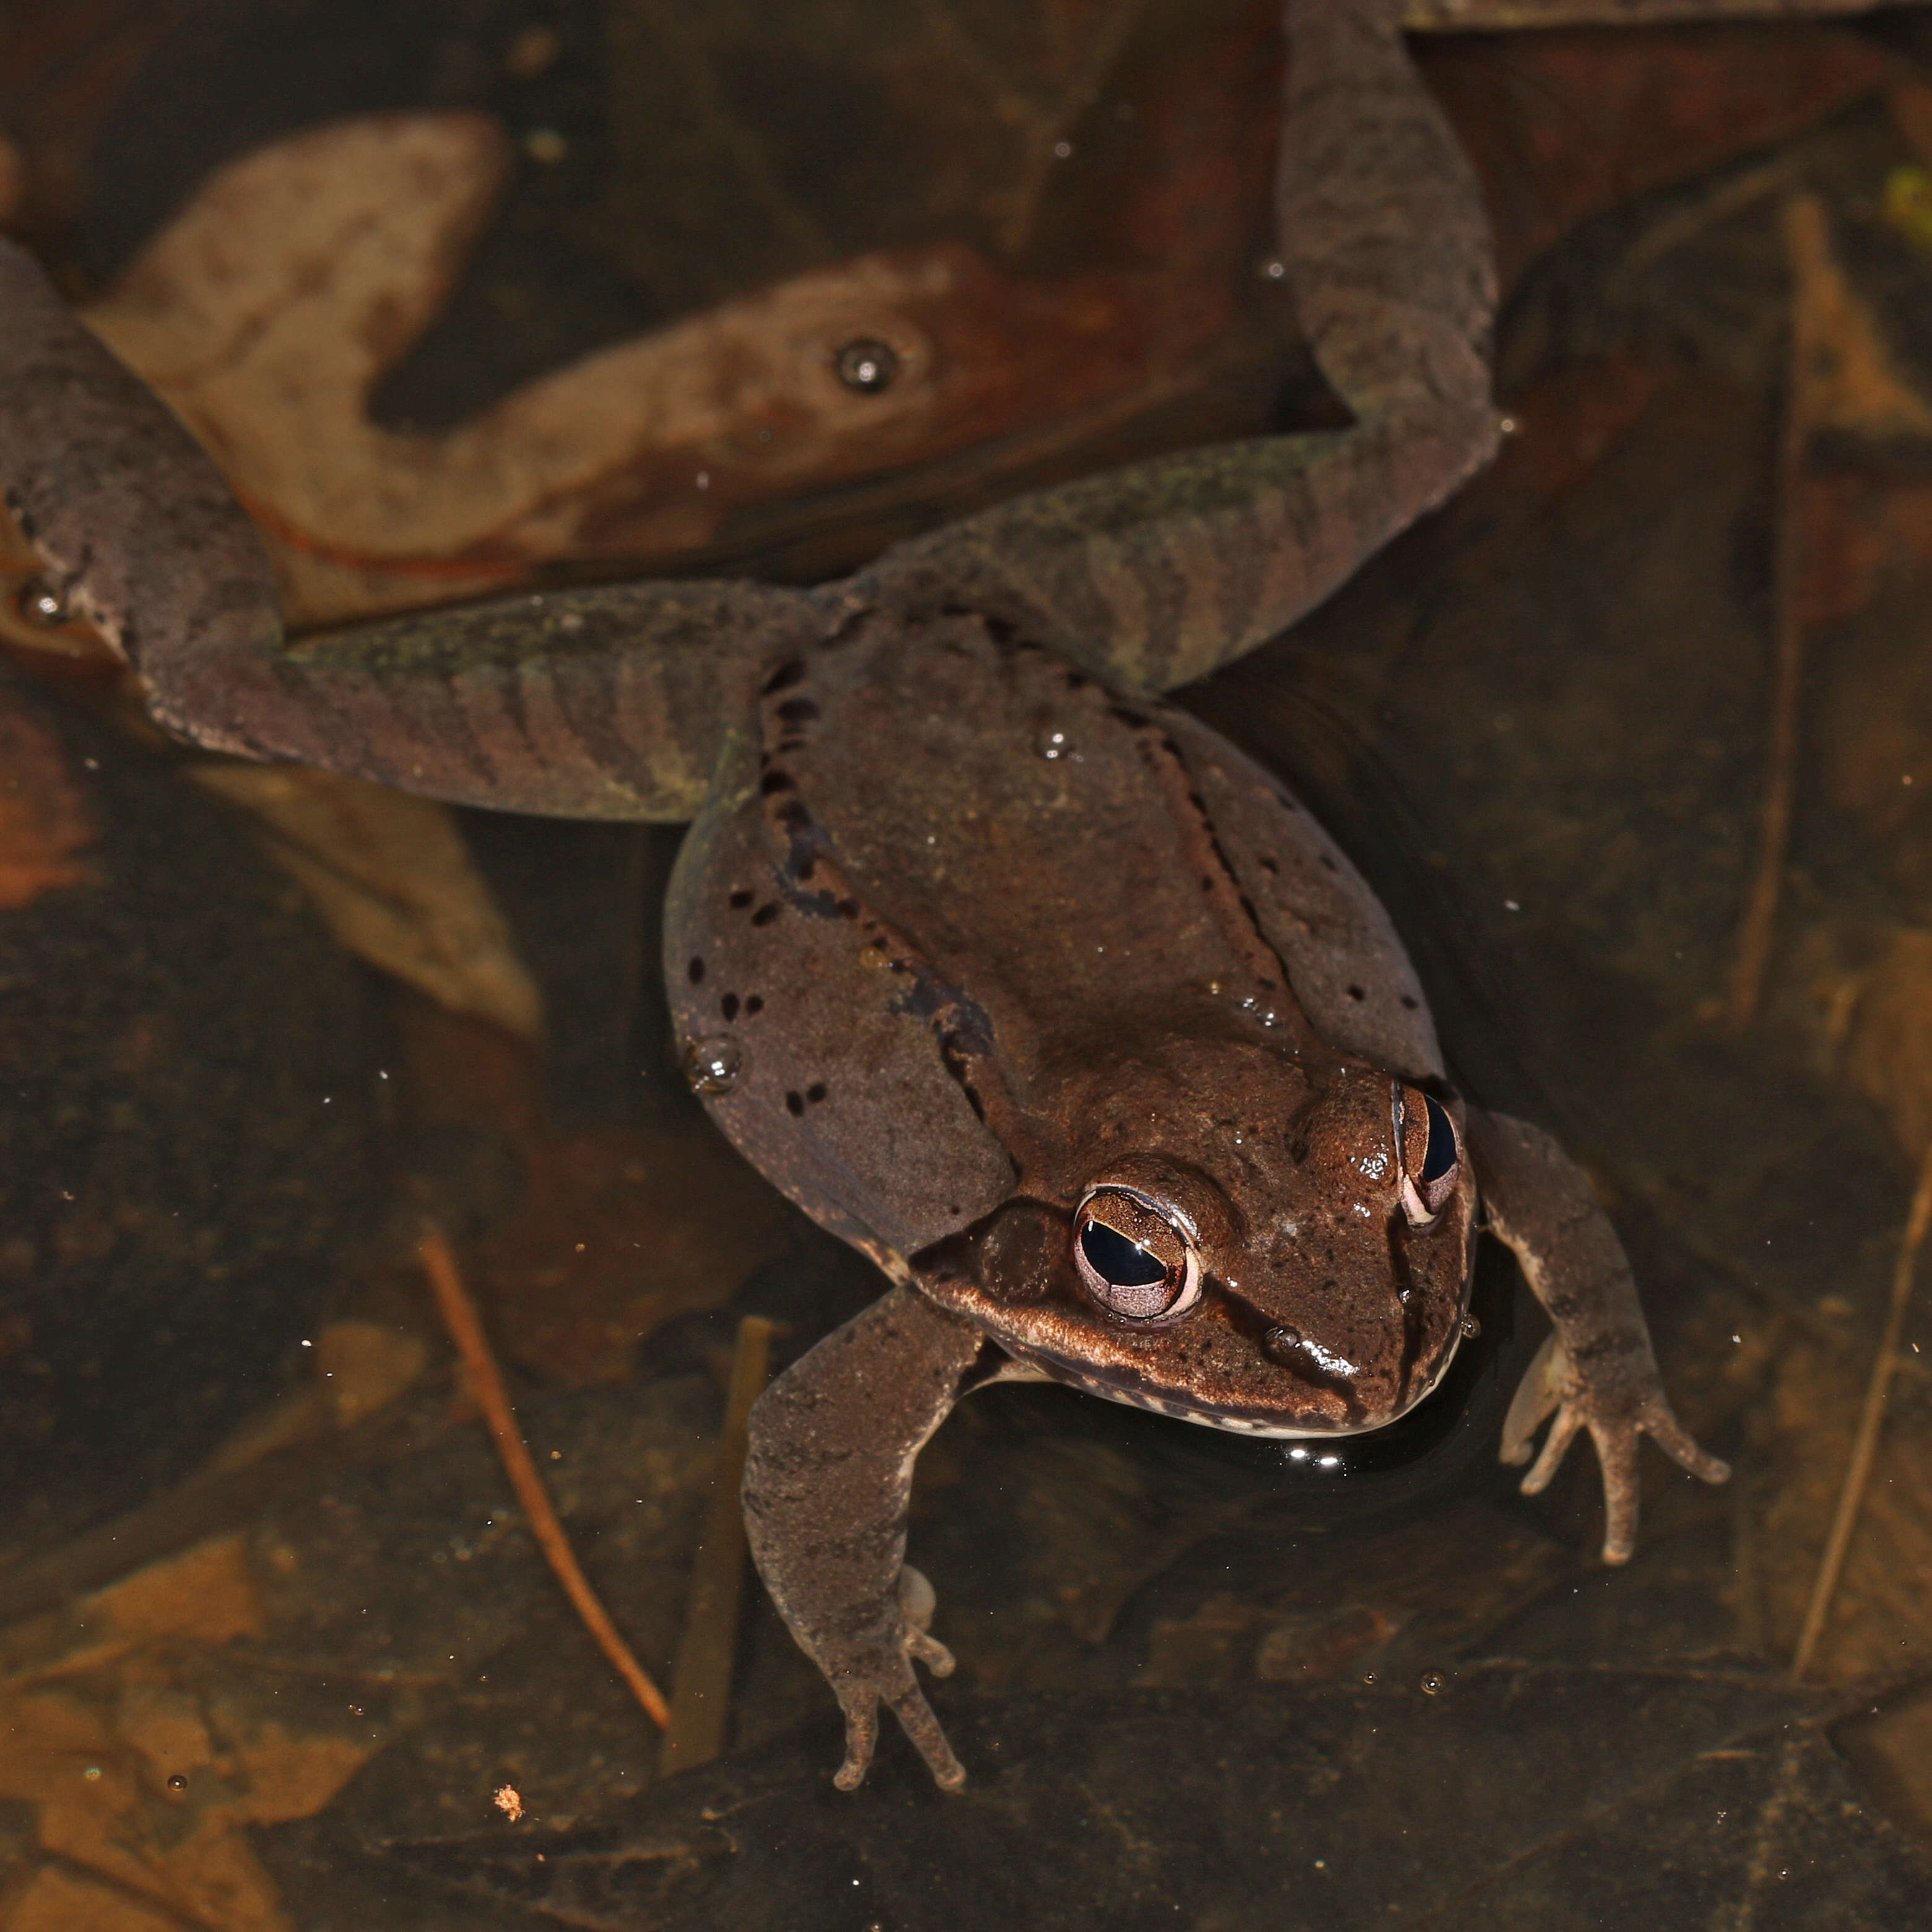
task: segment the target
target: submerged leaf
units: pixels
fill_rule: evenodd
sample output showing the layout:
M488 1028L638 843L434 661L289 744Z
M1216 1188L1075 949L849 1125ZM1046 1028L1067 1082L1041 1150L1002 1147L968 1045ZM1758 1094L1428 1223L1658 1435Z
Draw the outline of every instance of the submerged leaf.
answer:
M90 881L95 869L82 855L94 844L98 832L86 798L61 746L25 712L0 706L0 911L18 910L31 904L44 892Z
M421 989L452 1010L486 1018L520 1038L535 1039L542 1029L542 996L447 806L352 778L302 767L206 763L194 768L199 782L250 812L262 827L266 848L308 892L340 941L366 960Z

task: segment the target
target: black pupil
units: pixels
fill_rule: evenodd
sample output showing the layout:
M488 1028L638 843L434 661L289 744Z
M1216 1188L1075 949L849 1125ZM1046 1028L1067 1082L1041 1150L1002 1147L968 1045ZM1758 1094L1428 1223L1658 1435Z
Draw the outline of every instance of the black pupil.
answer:
M1089 1263L1100 1277L1115 1286L1126 1288L1153 1286L1166 1280L1167 1268L1154 1255L1108 1226L1096 1220L1088 1222L1081 1237L1082 1249Z
M1424 1095L1428 1130L1428 1139L1419 1181L1425 1186L1444 1177L1454 1167L1456 1159L1456 1141L1452 1124L1444 1110L1432 1096Z

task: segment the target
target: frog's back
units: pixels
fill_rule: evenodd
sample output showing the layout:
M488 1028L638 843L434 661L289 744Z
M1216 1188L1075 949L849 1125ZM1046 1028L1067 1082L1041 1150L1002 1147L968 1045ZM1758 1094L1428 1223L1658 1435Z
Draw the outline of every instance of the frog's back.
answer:
M854 1218L903 1254L965 1224L1005 1196L1012 1165L982 1110L968 1062L990 1054L1020 1102L1042 1069L1222 1000L1232 1024L1312 1033L1331 1047L1412 1077L1439 1072L1438 1048L1419 984L1387 916L1358 873L1282 784L1204 724L1160 700L1123 696L995 624L962 612L907 620L879 613L773 669L733 782L694 829L673 898L668 958L682 1028L738 1068L713 1107L729 1133L812 1211L853 1239Z

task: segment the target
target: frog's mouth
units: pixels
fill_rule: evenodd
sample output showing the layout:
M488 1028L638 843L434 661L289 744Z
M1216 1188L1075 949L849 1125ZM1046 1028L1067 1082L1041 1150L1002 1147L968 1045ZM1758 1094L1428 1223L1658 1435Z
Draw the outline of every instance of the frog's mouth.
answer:
M1000 1336L998 1343L1012 1358L1048 1378L1102 1399L1221 1431L1270 1439L1302 1440L1369 1434L1397 1422L1429 1397L1444 1378L1456 1355L1462 1335L1458 1328L1427 1378L1413 1384L1400 1404L1387 1414L1361 1419L1309 1424L1244 1404L1217 1402L1196 1391L1166 1388L1130 1370L1102 1374L1088 1365L1076 1365L1049 1352Z

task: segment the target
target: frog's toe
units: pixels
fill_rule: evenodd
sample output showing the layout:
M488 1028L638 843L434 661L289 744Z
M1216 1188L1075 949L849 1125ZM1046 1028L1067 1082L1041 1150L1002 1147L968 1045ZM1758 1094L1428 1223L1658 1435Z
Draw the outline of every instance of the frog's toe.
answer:
M921 1630L909 1630L907 1641L908 1653L936 1677L943 1678L951 1676L956 1667L955 1658L947 1647Z
M1704 1451L1676 1419L1666 1404L1659 1402L1646 1415L1642 1426L1664 1452L1686 1471L1707 1483L1718 1485L1727 1481L1732 1472L1729 1463Z
M892 1700L892 1706L907 1735L920 1752L938 1786L944 1790L958 1791L966 1782L966 1773L950 1747L941 1727L922 1691L915 1686Z
M875 1753L880 1704L891 1709L942 1789L956 1791L965 1782L965 1774L916 1680L912 1665L916 1661L937 1676L950 1676L956 1666L952 1652L908 1617L902 1625L896 1654L890 1639L856 1667L834 1679L834 1687L846 1720L846 1756L833 1781L840 1790L854 1790L863 1781Z
M832 1781L842 1791L854 1791L863 1782L873 1760L878 1739L879 1705L883 1700L892 1710L942 1790L956 1791L964 1785L966 1774L922 1692L910 1682L889 1692L852 1683L841 1688L839 1695L846 1725L845 1756Z
M1544 1342L1520 1382L1504 1419L1498 1459L1508 1466L1517 1466L1531 1460L1534 1434L1561 1405L1569 1377L1569 1364L1557 1336L1552 1332Z
M1606 1524L1602 1558L1606 1564L1620 1565L1628 1562L1634 1550L1638 1522L1640 1489L1637 1468L1637 1430L1634 1425L1592 1426L1591 1432L1597 1448L1604 1492Z
M874 1756L878 1732L877 1698L871 1691L841 1691L840 1701L844 1714L846 1736L844 1758L832 1781L838 1790L848 1792L856 1790L864 1780Z
M1540 1494L1551 1481L1585 1422L1580 1411L1572 1404L1563 1403L1558 1408L1540 1454L1519 1486L1522 1494L1531 1496ZM1521 1455L1510 1460L1521 1461Z

